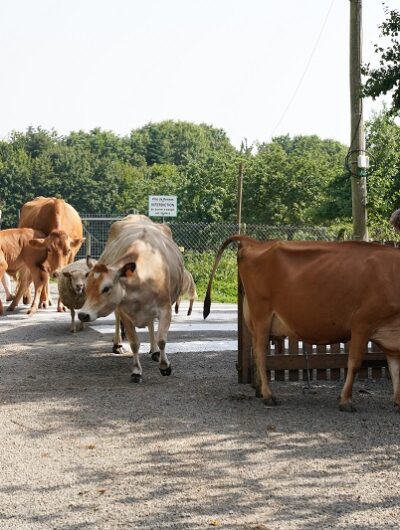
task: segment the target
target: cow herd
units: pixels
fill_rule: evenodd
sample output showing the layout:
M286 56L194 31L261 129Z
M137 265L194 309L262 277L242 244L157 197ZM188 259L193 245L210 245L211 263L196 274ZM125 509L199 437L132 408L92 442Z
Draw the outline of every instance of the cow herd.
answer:
M83 324L116 312L116 326L113 351L121 352L121 328L127 337L133 353L132 381L141 382L142 370L139 358L139 341L136 328L147 327L149 331L152 358L158 361L161 375L171 375L171 366L165 351L168 331L171 323L172 306L175 302L177 312L181 296L187 292L191 298L190 312L196 292L192 276L184 267L182 253L174 241L169 226L154 223L144 215L129 215L111 226L104 250L97 262L89 257L83 260L73 261L84 240L82 222L76 210L62 199L38 197L22 206L18 228L0 231L0 280L6 272L14 276L17 282L16 291L8 310L13 311L23 296L25 302L29 303L30 283L34 284L34 298L27 313L33 315L39 307L44 308L50 303L48 283L50 277L58 278L59 297L57 307L62 312L67 306L71 312L71 332L76 330L76 311L80 322L78 329L83 329ZM155 333L155 320L159 324ZM0 301L0 310L2 315L3 307Z
M62 268L73 261L84 240L82 222L76 210L62 199L39 197L24 204L21 209L18 227L0 231L0 279L6 272L17 277L17 289L8 310L13 311L23 297L25 303L30 303L30 283L34 284L34 297L28 313L33 315L39 307L46 308L49 302L48 282L50 277L56 277ZM0 314L3 314L3 306L0 300ZM63 310L59 301L58 309Z
M244 289L244 318L252 336L253 356L260 383L258 393L268 405L277 403L267 380L266 355L270 340L289 336L311 344L330 344L350 341L346 379L340 397L340 410L353 411L352 392L355 375L361 366L369 341L374 341L386 355L393 386L393 398L396 409L400 411L400 250L379 244L352 241L344 242L300 241L257 241L249 237L237 235L227 239L218 252L211 275L204 304L204 318L210 313L212 281L224 250L230 243L239 243L238 270ZM98 261L89 258L73 261L84 240L82 222L74 208L61 199L39 197L22 206L18 228L0 231L0 281L6 271L17 279L17 288L8 310L12 311L24 296L24 302L29 302L30 284L34 284L34 297L28 312L33 315L39 307L45 308L50 302L48 285L49 277L58 277L59 297L57 310L71 309L71 332L76 330L76 312L79 320L79 330L87 323L115 312L116 319L113 352L122 352L121 334L126 333L133 355L132 382L142 381L142 369L139 357L139 341L136 328L147 327L150 335L150 352L163 376L171 375L171 365L166 353L167 334L171 323L173 303L177 312L182 294L188 293L191 300L188 315L197 294L192 275L185 269L181 251L174 241L168 225L154 223L144 215L129 215L111 225L105 247ZM400 216L396 211L391 220L396 228L400 227ZM0 300L0 314L4 312Z

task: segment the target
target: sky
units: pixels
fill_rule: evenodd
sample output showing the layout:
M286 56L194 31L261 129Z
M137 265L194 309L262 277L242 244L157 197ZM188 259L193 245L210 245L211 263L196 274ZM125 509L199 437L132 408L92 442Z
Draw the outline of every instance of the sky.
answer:
M28 0L1 0L0 34L1 80L0 87L0 138L6 139L12 130L24 131L29 126L54 129L61 134L100 127L122 136L148 123L171 119L203 123L224 129L235 147L245 140L249 143L270 141L273 136L313 134L349 143L350 130L349 79L349 0ZM379 41L379 25L385 18L381 0L363 0L363 60L378 65L373 44ZM382 101L365 100L365 118L382 108ZM390 8L398 8L398 0L384 0Z

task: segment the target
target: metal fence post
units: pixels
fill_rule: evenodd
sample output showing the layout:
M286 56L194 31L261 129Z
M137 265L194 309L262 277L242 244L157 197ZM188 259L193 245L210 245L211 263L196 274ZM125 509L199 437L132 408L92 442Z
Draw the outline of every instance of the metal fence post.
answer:
M91 256L92 252L92 248L91 235L90 231L87 231L86 242L86 254L87 256Z

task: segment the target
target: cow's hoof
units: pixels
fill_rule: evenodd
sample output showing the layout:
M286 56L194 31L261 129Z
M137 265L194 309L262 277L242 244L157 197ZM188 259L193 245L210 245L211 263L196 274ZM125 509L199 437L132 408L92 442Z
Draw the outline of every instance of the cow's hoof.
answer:
M356 412L357 409L354 406L351 402L347 402L345 403L340 403L339 406L339 410L343 412Z
M150 353L152 360L156 362L159 362L160 358L160 353L161 352L157 351L152 353L150 351Z
M166 368L160 368L160 372L162 376L170 376L172 372L171 365Z
M271 395L270 397L264 398L263 399L263 404L266 406L277 406L279 403L275 397Z
M15 308L15 306L11 305L9 307L8 305L7 311L12 312Z
M131 382L136 383L142 383L142 376L139 374L131 374Z
M125 350L122 344L113 344L112 352L115 354L116 354L120 355L125 353Z
M47 302L41 302L39 306L40 309L47 309L48 305L47 306Z
M31 303L31 299L30 299L27 297L23 297L23 304L26 305L27 305Z

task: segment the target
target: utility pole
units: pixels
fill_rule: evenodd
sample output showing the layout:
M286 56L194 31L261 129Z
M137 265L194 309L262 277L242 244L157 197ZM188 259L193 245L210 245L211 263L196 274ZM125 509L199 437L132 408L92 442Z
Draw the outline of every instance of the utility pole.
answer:
M350 91L351 113L351 134L350 141L349 166L351 170L352 198L353 236L354 240L368 241L367 218L367 190L365 152L365 139L361 90L362 39L362 0L350 0Z
M241 161L239 165L239 169L237 187L237 215L238 233L241 233L241 227L242 205L243 183L243 161Z

